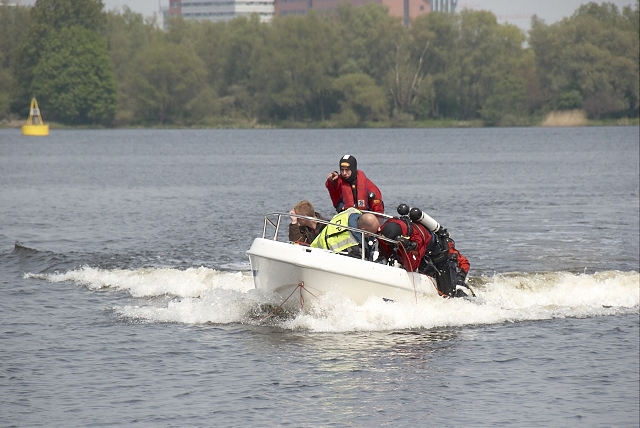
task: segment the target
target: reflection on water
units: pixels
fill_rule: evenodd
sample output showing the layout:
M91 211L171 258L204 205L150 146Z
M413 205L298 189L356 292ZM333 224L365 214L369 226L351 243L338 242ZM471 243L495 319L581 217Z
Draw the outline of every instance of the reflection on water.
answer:
M428 364L429 360L449 350L459 339L459 330L453 329L414 330L386 332L353 332L344 334L324 333L292 332L275 327L254 326L249 328L253 333L250 342L255 352L278 355L279 360L295 360L298 350L304 351L305 356L309 351L313 356L314 370L330 372L349 372L367 369L376 371L392 368L396 365L414 365Z

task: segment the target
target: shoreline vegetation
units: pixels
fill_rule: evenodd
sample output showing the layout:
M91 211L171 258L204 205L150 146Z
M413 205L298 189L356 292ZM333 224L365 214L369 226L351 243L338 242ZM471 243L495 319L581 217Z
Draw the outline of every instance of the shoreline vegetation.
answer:
M30 100L36 96L45 121L53 129L99 129L164 128L263 129L426 128L638 125L640 97L640 0L621 9L611 2L582 4L571 16L549 25L534 15L528 33L511 24L501 24L490 11L465 9L455 13L432 12L415 18L407 27L383 5L371 3L358 7L342 4L334 12L276 16L269 22L262 22L257 15L216 22L170 18L164 27L128 9L105 11L102 0L39 0L32 6L11 5L8 0L0 0L0 128L20 127L28 116Z
M111 127L90 125L78 126L73 126L52 122L44 122L49 124L51 129L197 129L340 129L345 127L327 121L323 122L288 122L264 124L245 121L230 120L222 123L212 124L196 124L188 126L171 125L167 124L161 125ZM555 111L548 114L542 119L538 118L527 124L518 124L513 127L568 127L603 126L640 126L640 118L628 118L588 119L585 112L580 110L571 111ZM376 122L369 124L364 124L358 128L362 129L381 128L481 128L487 126L480 120L471 121L449 120L441 119L437 120L413 121L403 125L390 122ZM0 121L0 129L19 129L25 124L27 120Z

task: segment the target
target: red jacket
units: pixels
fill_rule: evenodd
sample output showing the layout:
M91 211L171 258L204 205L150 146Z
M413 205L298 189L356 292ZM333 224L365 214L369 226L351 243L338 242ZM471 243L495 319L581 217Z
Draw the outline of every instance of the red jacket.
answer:
M341 211L348 208L354 207L360 210L367 210L375 212L384 213L384 206L381 193L378 187L371 181L366 176L361 170L357 170L356 182L353 186L346 182L340 175L336 181L327 180L325 185L329 192L333 204L337 211ZM374 199L369 200L368 195L371 191L376 195ZM354 199L353 187L356 188L357 197ZM342 202L343 206L339 206Z
M470 264L467 258L460 253L454 246L454 245L453 241L449 241L449 254L457 254L458 262L458 267L460 267L465 273L465 275L468 274L470 268Z
M411 227L412 231L409 240L417 244L414 250L407 251L400 245L396 252L401 256L404 269L408 271L417 271L422 259L425 255L428 246L431 241L432 237L431 233L421 224L412 222ZM392 249L385 241L379 240L379 254L386 258L391 257ZM385 224L390 222L400 224L404 235L408 234L407 225L402 219L396 218L388 219Z

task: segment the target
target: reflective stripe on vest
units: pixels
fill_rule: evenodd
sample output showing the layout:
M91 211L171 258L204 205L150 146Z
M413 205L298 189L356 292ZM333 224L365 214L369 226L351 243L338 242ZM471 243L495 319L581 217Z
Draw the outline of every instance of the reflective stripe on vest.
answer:
M341 252L351 247L359 245L358 241L354 237L350 231L339 226L328 224L321 232L311 244L311 247L321 248L326 250L330 250L334 252ZM350 215L355 213L360 214L360 211L354 208L350 208L333 217L330 222L339 224L348 225L348 220Z

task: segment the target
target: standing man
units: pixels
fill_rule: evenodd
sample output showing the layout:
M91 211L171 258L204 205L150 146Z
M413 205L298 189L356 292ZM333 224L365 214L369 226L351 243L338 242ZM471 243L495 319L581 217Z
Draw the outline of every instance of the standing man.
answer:
M357 169L357 162L355 157L347 154L342 157L339 164L340 172L332 171L329 175L325 185L329 192L333 204L337 212L341 212L349 208L356 208L359 210L366 210L380 213L384 213L384 206L381 193L378 187L371 181L366 176L363 171Z

